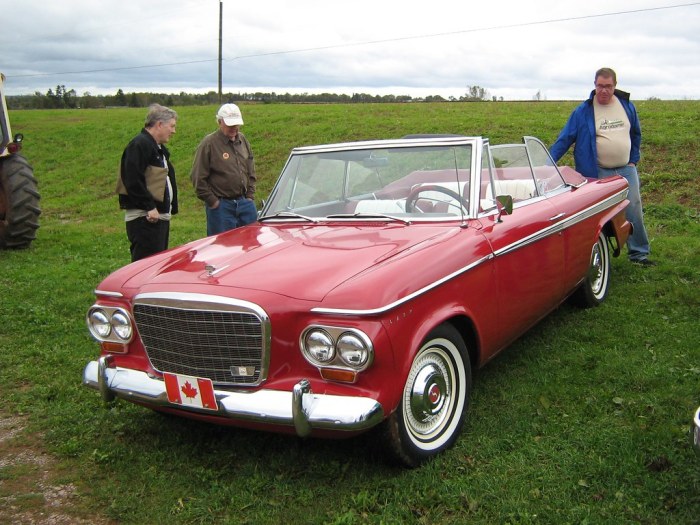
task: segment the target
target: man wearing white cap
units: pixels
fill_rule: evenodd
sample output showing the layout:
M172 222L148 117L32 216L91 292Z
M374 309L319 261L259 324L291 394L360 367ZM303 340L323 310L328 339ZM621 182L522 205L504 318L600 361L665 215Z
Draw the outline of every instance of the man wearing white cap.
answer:
M207 235L212 235L254 222L258 218L254 200L256 181L253 152L247 139L239 130L243 123L241 112L237 105L229 103L221 106L216 115L219 129L205 137L197 148L191 173L191 178L197 197L205 203L207 222Z

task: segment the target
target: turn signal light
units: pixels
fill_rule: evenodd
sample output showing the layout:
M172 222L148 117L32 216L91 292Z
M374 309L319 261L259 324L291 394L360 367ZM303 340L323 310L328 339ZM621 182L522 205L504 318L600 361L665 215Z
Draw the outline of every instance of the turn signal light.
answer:
M358 374L354 371L350 370L346 370L334 368L319 368L320 372L323 379L344 382L350 383L354 383Z
M113 354L126 354L128 350L128 345L111 342L101 342L101 348L103 352Z

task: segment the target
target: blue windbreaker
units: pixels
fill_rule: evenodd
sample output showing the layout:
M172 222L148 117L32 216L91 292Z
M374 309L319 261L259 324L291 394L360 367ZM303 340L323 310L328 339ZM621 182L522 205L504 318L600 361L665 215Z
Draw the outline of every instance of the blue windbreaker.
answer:
M568 150L574 144L574 153L575 169L586 177L598 178L595 123L593 104L593 99L595 95L595 90L593 90L588 100L581 103L572 113L557 139L550 149L553 160L557 162ZM630 99L630 94L616 89L614 93L617 96L626 112L630 123L631 149L629 162L637 164L640 158L641 128L636 109Z

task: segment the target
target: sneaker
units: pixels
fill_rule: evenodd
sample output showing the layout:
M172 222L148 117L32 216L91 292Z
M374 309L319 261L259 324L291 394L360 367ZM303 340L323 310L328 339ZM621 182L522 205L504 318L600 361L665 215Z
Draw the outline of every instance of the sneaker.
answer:
M656 263L646 258L641 259L633 260L631 262L638 265L643 266L656 266Z

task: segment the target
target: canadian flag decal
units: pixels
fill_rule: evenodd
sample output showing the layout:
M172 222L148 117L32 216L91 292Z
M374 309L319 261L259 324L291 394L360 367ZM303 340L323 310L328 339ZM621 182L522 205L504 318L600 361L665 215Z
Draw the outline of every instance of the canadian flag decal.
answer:
M165 383L167 395L169 402L180 405L211 410L218 410L218 408L211 379L169 373L165 372L163 376Z

